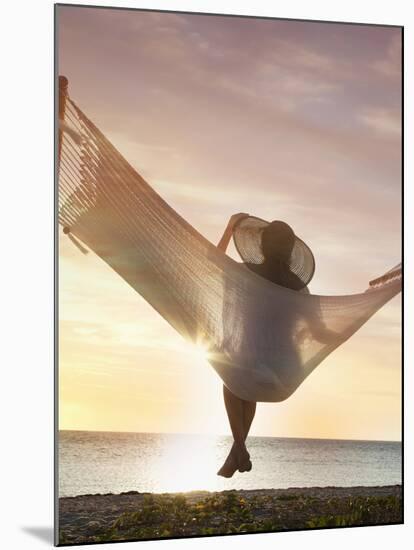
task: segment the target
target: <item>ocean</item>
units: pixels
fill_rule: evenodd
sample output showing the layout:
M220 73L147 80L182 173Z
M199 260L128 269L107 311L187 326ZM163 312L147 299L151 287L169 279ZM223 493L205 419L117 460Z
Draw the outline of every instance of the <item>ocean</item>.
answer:
M369 486L401 484L402 451L400 442L357 441L263 437L249 437L247 443L253 465L251 472L242 473L236 472L231 479L225 479L215 474L226 458L232 442L230 436L176 434L69 431L60 431L59 436L59 497L101 493L117 493L131 491L163 493L199 490L217 491L232 489L261 489L299 487L354 486Z

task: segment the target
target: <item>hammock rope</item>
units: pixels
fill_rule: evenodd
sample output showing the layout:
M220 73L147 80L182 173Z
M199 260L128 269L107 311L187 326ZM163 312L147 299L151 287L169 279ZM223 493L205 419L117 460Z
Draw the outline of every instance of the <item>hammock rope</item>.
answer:
M322 360L344 342L380 308L401 290L401 264L371 282L365 292L347 296L318 296L285 288L269 282L221 252L165 202L144 180L68 95L66 78L60 89L58 169L59 179L58 220L66 234L83 253L91 249L109 265L146 300L183 336L208 348L208 359L227 387L241 398L256 401L281 401L290 396Z

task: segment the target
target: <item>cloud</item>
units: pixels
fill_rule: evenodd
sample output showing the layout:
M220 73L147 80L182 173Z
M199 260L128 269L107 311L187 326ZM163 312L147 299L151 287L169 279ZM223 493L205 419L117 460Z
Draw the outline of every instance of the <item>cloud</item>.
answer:
M398 144L400 144L401 132L401 113L393 110L382 108L375 109L369 109L360 115L362 123L372 129L378 134L385 137L398 140Z
M376 60L373 64L373 69L383 76L399 81L401 76L402 45L401 37L402 29L396 29L394 35L390 40L384 56Z

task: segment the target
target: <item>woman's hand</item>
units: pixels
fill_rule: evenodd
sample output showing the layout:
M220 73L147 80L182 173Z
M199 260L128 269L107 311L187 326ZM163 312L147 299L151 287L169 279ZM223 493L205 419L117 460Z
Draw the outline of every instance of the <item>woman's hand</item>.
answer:
M233 230L236 224L242 220L250 216L249 214L245 213L238 213L233 215L232 215L228 223L228 227L232 229Z
M319 323L317 323L315 327L310 324L310 326L304 327L296 334L295 341L298 345L304 345L307 340L316 339L319 343L326 344L331 343L340 336L337 332L331 330L323 326Z
M231 216L231 217L221 239L218 244L217 247L224 252L225 252L232 236L233 230L236 224L243 219L250 216L246 213L239 213Z

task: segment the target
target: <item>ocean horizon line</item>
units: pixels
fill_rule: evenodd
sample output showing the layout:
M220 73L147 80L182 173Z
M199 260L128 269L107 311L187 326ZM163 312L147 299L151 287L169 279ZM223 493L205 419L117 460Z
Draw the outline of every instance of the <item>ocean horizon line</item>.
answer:
M69 432L74 433L98 433L113 434L160 435L208 437L232 437L231 434L215 433L177 432L162 432L142 431L120 430L100 430L78 429L74 429L58 429L57 432L60 433ZM249 435L249 438L267 439L277 439L284 440L288 439L293 440L324 441L330 441L337 442L341 441L348 442L390 443L397 443L402 444L402 440L372 439L335 438L323 437L284 436L251 435Z

